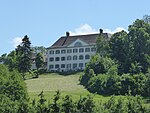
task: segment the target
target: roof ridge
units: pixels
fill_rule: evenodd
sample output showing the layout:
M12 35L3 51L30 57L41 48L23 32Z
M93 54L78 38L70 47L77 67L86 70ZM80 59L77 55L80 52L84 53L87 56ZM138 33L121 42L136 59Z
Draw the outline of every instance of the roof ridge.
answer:
M72 37L83 36L95 35L99 35L101 33L97 33L93 34L87 34L75 35L71 35L68 37ZM108 33L104 33L102 34L106 34ZM63 36L61 37L65 37L67 36Z

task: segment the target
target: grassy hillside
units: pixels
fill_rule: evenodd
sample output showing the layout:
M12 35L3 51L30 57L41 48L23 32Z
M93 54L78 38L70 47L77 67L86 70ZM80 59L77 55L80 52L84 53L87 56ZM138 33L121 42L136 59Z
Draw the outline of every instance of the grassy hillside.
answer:
M81 96L79 95L85 96L89 94L93 95L94 97L94 99L101 98L103 100L104 100L110 97L104 98L102 97L104 96L96 95L92 94L87 91L83 86L79 84L79 78L82 73L77 73L72 75L66 76L61 75L54 73L50 73L52 74L40 75L39 78L26 80L25 82L26 82L29 94L29 95L31 99L38 98L37 94L38 95L41 91L44 91L45 97L46 98L53 98L53 96L57 90L60 90L62 96L67 95L71 95L73 99L77 99Z
M103 102L109 99L111 97L109 96L105 96L94 94L89 93L83 86L79 84L79 78L82 73L77 73L72 75L66 76L60 75L55 73L51 73L51 74L40 75L39 78L31 79L29 79L25 81L27 85L28 92L31 99L35 99L39 98L38 95L41 91L44 91L45 98L48 99L52 99L56 91L59 90L61 91L61 96L64 97L66 95L71 95L74 100L75 100L79 99L81 95L83 96L87 96L89 94L93 96L96 102L103 101ZM150 105L149 103L145 104L149 107ZM119 98L119 96L114 96L117 97ZM144 100L146 100L145 98Z

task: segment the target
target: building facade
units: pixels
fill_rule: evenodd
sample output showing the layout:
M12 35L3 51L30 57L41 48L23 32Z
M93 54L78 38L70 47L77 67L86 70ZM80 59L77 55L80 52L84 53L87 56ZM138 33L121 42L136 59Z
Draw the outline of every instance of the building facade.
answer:
M73 71L82 70L86 67L87 61L88 63L92 55L95 55L96 51L96 40L100 33L102 33L102 31L101 29L99 34L77 35L78 36L70 36L68 32L66 32L66 36L64 36L58 39L51 47L47 48L47 67L48 71L62 71L60 72L67 71ZM103 33L106 38L109 38L111 34Z

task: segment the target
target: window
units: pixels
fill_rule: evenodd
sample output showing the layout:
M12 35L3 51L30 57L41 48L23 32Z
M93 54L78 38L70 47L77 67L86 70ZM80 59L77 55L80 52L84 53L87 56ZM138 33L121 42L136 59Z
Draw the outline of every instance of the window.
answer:
M57 57L56 56L55 61L59 61L59 57Z
M56 54L60 54L60 50L56 50L55 53Z
M86 54L85 59L90 59L90 57L91 56L87 55Z
M61 53L64 54L66 53L66 50L61 50Z
M68 53L72 53L72 49L68 49L67 52Z
M96 50L96 48L94 47L90 49L92 50L90 51L95 52Z
M79 51L80 52L84 52L84 48L80 48Z
M71 56L69 56L68 55L67 60L71 60Z
M73 68L77 68L77 63L74 63L73 66Z
M65 61L65 57L61 57L61 61Z
M73 57L73 60L77 60L77 56L75 54Z
M61 64L61 68L65 68L65 64Z
M59 64L57 64L56 63L55 68L59 68Z
M82 46L82 43L80 42L76 42L74 45L75 47Z
M49 65L49 69L53 69L55 67L53 65Z
M90 48L85 48L85 52L90 52Z
M83 55L80 55L79 58L79 60L83 60Z
M79 63L79 67L82 68L83 67L83 63Z
M54 59L55 58L51 57L50 56L49 61L54 61Z
M52 49L50 52L49 50L49 54L54 54L54 51Z
M78 51L78 49L73 49L73 53L77 53Z
M71 64L67 64L67 68L70 69L71 68Z

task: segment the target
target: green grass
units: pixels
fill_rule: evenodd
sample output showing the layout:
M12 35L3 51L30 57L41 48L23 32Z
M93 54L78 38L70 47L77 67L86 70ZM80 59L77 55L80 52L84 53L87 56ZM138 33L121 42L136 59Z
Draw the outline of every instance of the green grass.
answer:
M93 96L94 98L94 100L103 100L105 101L109 99L111 97L105 97L101 95L97 95L89 93L83 86L79 84L79 78L82 73L80 72L81 73L76 73L72 75L66 76L61 75L56 73L52 73L43 75L40 75L39 78L31 79L29 79L25 81L26 83L30 99L36 99L38 98L38 94L42 91L44 91L45 98L50 100L58 89L61 93L61 96L64 97L66 95L71 95L74 101L80 98L80 96L87 96L89 94Z
M43 92L44 90L44 95L46 99L52 100L55 93L56 94L57 89L58 91L59 89L61 93L61 97L64 97L66 95L71 95L72 99L75 101L79 99L81 95L82 96L87 96L89 94L93 96L94 101L98 103L100 101L104 102L108 100L111 96L105 96L94 94L92 94L88 91L81 85L79 83L79 76L84 73L79 72L81 73L76 73L71 75L65 76L55 73L46 74L42 75L39 76L39 78L29 79L25 81L27 86L29 96L31 99L31 100L40 98L38 96L42 90ZM150 105L149 103L145 104L149 107ZM120 97L118 96L114 96L118 98ZM145 98L144 100L146 100Z

